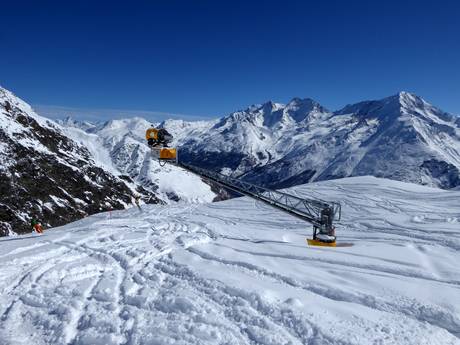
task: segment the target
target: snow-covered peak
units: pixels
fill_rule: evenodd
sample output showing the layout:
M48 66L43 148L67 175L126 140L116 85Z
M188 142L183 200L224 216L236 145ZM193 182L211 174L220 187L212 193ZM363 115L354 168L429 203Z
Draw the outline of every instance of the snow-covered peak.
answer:
M270 100L262 105L262 108L266 111L274 112L279 110L285 107L285 105L281 103L274 102Z
M97 123L96 123L88 121L80 121L75 119L70 115L61 120L61 119L56 120L57 123L62 126L67 128L71 127L81 129L85 131L90 131L101 124Z
M5 112L15 109L17 109L18 113L22 113L26 114L31 118L35 120L41 126L47 128L54 128L59 127L55 122L39 115L34 111L30 105L18 97L12 92L0 86L0 104L5 110ZM1 112L1 106L0 109Z
M282 107L284 107L284 104L275 102L271 100L258 104L253 104L248 107L244 110L236 111L239 112L253 112L264 109L266 111L274 111Z
M238 111L230 114L229 116L225 117L218 123L218 127L225 124L234 124L243 122L258 123L263 125L268 126L272 125L280 120L280 110L284 109L284 104L274 102L270 100L262 104L252 105L246 109L242 111Z
M249 124L256 127L262 127L270 130L274 130L278 131L284 129L295 127L300 123L310 119L317 118L319 114L330 114L327 109L322 106L317 102L309 98L302 99L300 98L293 98L289 103L285 104L269 101L265 103L257 105L253 105L244 110L235 112L223 118L217 122L214 128L223 130L240 126Z
M99 128L91 132L97 133L101 136L106 138L110 138L115 141L120 141L126 134L130 133L134 137L140 140L144 140L144 134L147 128L151 126L152 122L140 117L132 117L134 118L117 119L111 120L105 123Z
M403 114L415 116L431 122L442 123L444 122L453 123L457 120L453 115L445 112L429 103L422 98L414 94L406 92L399 92L399 101L401 106L401 110Z
M405 91L400 91L397 95L399 98L401 104L402 104L409 101L412 102L425 102L421 97L413 93Z
M194 136L198 133L209 130L213 126L219 121L216 119L196 121L187 121L179 119L169 119L164 121L157 125L161 128L164 128L173 135L173 145L178 144L187 139Z
M32 109L27 103L23 101L15 95L10 91L0 86L0 99L2 102L6 107L4 108L8 108L14 106L15 106L27 113L34 113ZM6 103L7 101L9 104L8 106Z
M299 122L303 121L312 117L318 116L318 114L327 114L330 112L326 108L314 100L310 98L301 99L296 97L291 100L285 107L285 111L295 122Z
M398 99L397 100L401 106L401 110L415 110L420 109L422 110L426 108L435 108L421 97L409 92L404 91L400 91L397 95L393 96Z
M116 119L108 121L104 124L103 129L110 130L117 130L122 129L135 130L140 127L145 128L147 128L153 123L145 119L140 117L131 117L133 118Z
M288 102L286 106L287 108L298 109L304 108L309 111L313 110L326 111L328 110L321 105L321 104L314 100L310 98L303 98L295 97L289 102Z
M404 91L402 91L394 95L378 100L363 101L355 104L351 104L346 106L340 110L335 112L336 115L353 115L365 119L376 119L388 121L401 120L406 120L415 117L422 119L425 121L440 123L445 122L453 122L456 120L452 115L447 113L432 105L418 95Z
M67 135L63 127L52 121L37 115L29 105L5 89L0 89L0 191L0 228L5 222L16 232L26 232L31 230L29 223L32 218L37 218L45 227L61 225L99 211L123 208L130 204L134 191L134 187L105 170L95 163L90 151ZM148 192L146 195L152 196L152 200L157 201L153 193ZM74 131L82 131L74 127Z
M67 126L74 126L80 122L76 120L70 115L67 115L63 120L59 120L57 121Z
M348 115L352 114L360 118L367 119L374 119L374 118L382 120L387 119L394 119L398 118L401 114L401 110L400 95L398 94L380 100L376 100L364 101L353 104L346 105L344 108L335 112L336 115Z

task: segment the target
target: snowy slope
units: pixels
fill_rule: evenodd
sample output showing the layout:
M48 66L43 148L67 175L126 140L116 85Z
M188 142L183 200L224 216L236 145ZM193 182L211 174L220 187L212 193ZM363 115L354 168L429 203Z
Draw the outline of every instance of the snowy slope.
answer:
M117 177L96 165L90 153L85 147L70 139L58 124L35 113L30 106L10 92L0 87L0 236L17 232L31 232L30 222L32 218L38 219L45 227L58 226L97 212L124 208L133 201L134 188ZM153 202L159 201L152 193L146 191L146 195Z
M343 220L338 226L338 239L342 244L351 243L352 247L330 248L307 247L304 240L311 230L309 225L245 197L209 204L145 206L142 212L134 209L95 215L63 227L48 231L42 236L27 236L0 240L0 255L3 265L0 274L0 337L3 345L24 344L319 344L460 344L460 214L458 204L460 193L371 177L356 177L295 187L290 191L302 196L314 196L343 202Z
M351 176L371 175L449 189L460 185L460 120L431 105L416 95L405 92L396 95L375 101L367 101L348 106L334 113L329 111L311 99L294 99L286 105L270 102L233 113L221 120L198 138L193 138L182 143L182 159L235 176L240 176L248 181L278 188L315 181Z
M210 186L194 175L188 173L180 168L168 165L161 168L157 159L153 159L144 137L146 129L152 124L143 118L135 117L127 119L112 120L102 124L81 123L68 119L60 123L65 127L66 133L75 140L88 148L97 163L102 167L115 174L124 174L138 184L154 192L164 201L207 202L211 201L217 196ZM186 136L190 133L210 127L209 123L204 121L190 122L179 120L169 120L165 122L170 133L174 135L176 141L171 145L175 145L182 136ZM154 124L159 127L162 124Z

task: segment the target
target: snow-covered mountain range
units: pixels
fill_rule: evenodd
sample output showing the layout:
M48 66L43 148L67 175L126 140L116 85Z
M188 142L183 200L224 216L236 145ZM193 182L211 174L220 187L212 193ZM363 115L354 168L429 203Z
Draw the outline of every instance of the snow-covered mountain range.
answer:
M351 176L371 175L444 188L452 188L460 185L460 119L431 105L418 96L405 92L376 101L367 101L347 106L336 112L329 111L313 100L295 98L286 105L270 102L230 114L199 135L187 138L181 142L181 156L184 160L242 178L248 181L277 188L315 181Z
M253 183L275 188L287 187L308 182L351 176L371 175L448 189L460 186L460 118L440 110L414 94L401 92L396 95L379 100L360 102L334 112L328 110L312 99L293 98L288 104L270 102L260 105L254 105L242 111L235 112L218 120L194 122L170 120L155 125L167 128L174 136L181 160L195 165L241 178ZM129 155L137 145L144 145L143 132L151 124L142 118L124 119L96 125L81 124L70 121L71 125L83 128L88 132L99 135L110 150L113 161L119 166L148 187L148 181L159 180L146 176L141 163L135 163L136 169L129 168L133 162L138 162L138 157ZM112 136L112 127L116 127L118 135Z
M140 192L145 202L156 203L161 201L155 194L139 185L125 181L97 164L87 148L70 139L65 133L63 128L56 123L38 115L27 104L5 89L0 88L0 236L16 232L31 232L30 220L35 217L44 227L59 226L97 212L124 208L131 204L133 195Z
M285 104L269 102L236 112L217 120L190 122L179 120L169 120L153 125L167 128L175 137L174 145L179 146L179 157L182 161L273 188L281 188L309 182L350 176L371 175L448 189L460 187L460 119L433 106L418 96L405 92L381 100L360 102L332 112L313 100L296 98ZM162 167L152 158L145 142L144 132L152 123L142 118L114 120L103 123L78 122L70 119L56 123L39 116L29 106L6 90L0 88L1 137L0 150L3 191L1 221L4 235L12 226L23 232L32 214L44 220L45 225L57 225L101 209L120 208L131 203L130 195L137 189L149 200L156 202L193 201L204 202L225 198L225 192L176 166ZM35 170L45 172L45 179L36 184L21 179ZM91 207L84 204L84 197L77 190L76 185L86 186L78 189L98 195ZM71 177L72 182L52 176L55 171ZM50 217L59 207L62 212L57 221L52 222ZM113 196L113 186L107 187L108 180L120 188ZM67 203L72 204L70 216L64 215ZM12 202L11 195L21 195L21 202ZM47 183L58 187L50 194ZM80 176L83 182L73 177L71 171ZM106 203L107 196L107 206L94 206L99 202ZM87 185L102 191L94 192ZM72 187L75 183L75 192L68 192Z
M0 88L0 236L9 234L13 231L19 233L31 231L30 220L35 217L46 227L57 226L100 211L131 207L134 194L142 196L141 203L167 203L179 201L192 202L206 202L225 197L225 192L219 188L205 183L198 177L178 167L172 166L161 167L156 159L152 156L143 136L150 123L143 119L137 118L122 120L115 120L96 125L89 122L78 122L70 120L56 122L37 115L30 106L6 89ZM189 124L176 121L177 131L182 128L186 128ZM194 128L201 128L199 122L193 124Z

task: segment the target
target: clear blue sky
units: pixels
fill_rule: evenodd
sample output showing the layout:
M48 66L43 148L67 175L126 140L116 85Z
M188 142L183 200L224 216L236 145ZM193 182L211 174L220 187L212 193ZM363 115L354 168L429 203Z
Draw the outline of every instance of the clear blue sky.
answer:
M0 8L0 84L34 105L90 109L120 109L159 112L205 116L219 116L268 99L284 103L295 96L313 98L332 110L360 100L382 98L403 90L414 92L447 111L460 114L460 1L454 1L275 1L173 1L42 1L2 1Z

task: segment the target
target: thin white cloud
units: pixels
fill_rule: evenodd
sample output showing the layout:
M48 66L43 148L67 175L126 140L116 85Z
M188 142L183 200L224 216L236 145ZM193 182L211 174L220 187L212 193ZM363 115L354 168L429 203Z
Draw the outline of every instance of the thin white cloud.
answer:
M215 117L196 115L171 113L165 112L142 110L112 109L80 108L52 105L41 105L37 104L32 106L36 112L45 117L53 119L63 119L69 116L76 120L85 121L104 121L114 119L137 117L141 117L151 121L157 122L169 119L181 119L189 121L202 120L208 120Z

